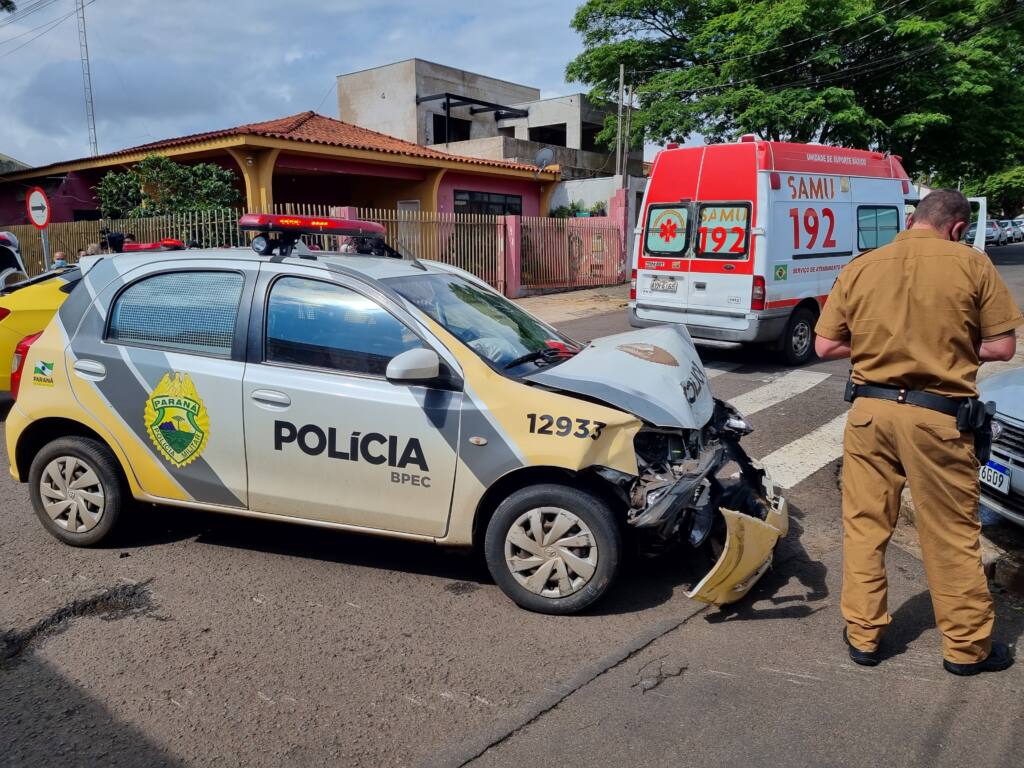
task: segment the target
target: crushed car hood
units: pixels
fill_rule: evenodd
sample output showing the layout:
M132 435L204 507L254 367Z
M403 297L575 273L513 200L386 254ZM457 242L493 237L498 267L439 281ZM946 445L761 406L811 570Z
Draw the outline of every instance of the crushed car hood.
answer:
M699 429L712 417L714 407L705 371L690 337L683 327L666 325L597 339L571 358L555 366L539 369L523 378L528 381L550 388L591 398L628 412L653 425L666 428Z

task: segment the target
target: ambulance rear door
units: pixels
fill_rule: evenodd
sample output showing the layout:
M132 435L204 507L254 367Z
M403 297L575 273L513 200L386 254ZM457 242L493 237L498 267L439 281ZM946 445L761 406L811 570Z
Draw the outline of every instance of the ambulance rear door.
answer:
M678 311L685 309L687 302L687 283L689 244L692 237L692 204L685 202L653 203L647 207L647 217L637 257L637 302L653 308L662 308Z
M750 242L752 211L752 201L702 200L695 205L695 223L688 297L689 305L694 312L720 315L724 319L734 314L737 323L745 323L744 316L751 306L752 271Z

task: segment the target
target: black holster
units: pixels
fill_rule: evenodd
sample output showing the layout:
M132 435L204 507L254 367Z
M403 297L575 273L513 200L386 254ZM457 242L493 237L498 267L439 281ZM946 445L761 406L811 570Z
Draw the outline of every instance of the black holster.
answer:
M996 411L996 405L993 401L984 402L976 398L967 398L962 404L957 414L956 427L962 432L970 432L974 433L975 449L975 454L981 464L985 465L991 455L992 436L991 423Z

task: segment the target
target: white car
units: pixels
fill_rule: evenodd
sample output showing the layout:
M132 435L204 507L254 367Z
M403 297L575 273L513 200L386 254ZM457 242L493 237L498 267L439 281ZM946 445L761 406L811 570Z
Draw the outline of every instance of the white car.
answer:
M982 503L1003 517L1020 525L1024 525L1024 367L990 376L979 384L979 395L982 400L996 402L997 411L993 426L993 442L991 456L987 463L980 471Z

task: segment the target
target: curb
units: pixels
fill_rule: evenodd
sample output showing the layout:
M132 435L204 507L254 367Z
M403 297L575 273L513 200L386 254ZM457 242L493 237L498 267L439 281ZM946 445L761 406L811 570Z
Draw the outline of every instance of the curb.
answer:
M984 529L980 537L983 567L988 580L999 589L1018 597L1024 597L1024 550L1020 550L1019 537L1017 542L1009 542L1010 536L1005 534L1001 536L994 530L990 536ZM911 525L916 527L916 509L908 488L903 490L900 513Z

